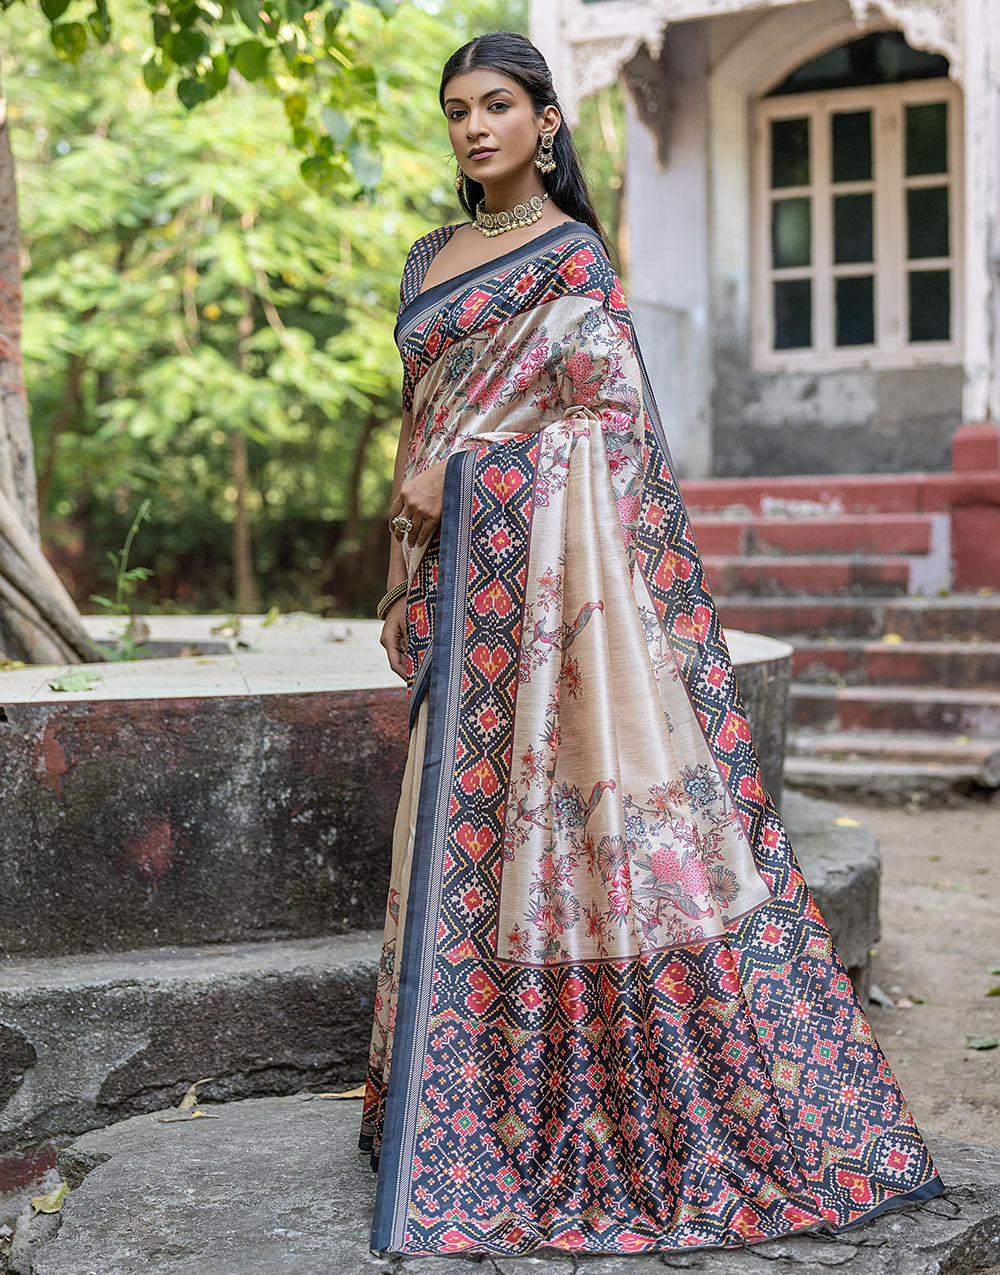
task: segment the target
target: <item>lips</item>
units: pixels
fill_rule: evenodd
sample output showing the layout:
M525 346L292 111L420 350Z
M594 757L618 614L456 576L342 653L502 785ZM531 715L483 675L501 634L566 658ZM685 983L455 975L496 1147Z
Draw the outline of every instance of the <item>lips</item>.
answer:
M470 152L468 158L473 159L484 158L496 153L495 148L480 148L480 149Z

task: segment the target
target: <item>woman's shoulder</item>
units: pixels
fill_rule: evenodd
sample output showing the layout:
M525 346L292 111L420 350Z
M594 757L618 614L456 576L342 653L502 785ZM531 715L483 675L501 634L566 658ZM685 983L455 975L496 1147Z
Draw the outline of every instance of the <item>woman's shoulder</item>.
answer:
M459 222L431 228L417 237L410 245L405 258L400 280L400 294L401 302L409 299L418 290L424 274L432 259L463 223Z

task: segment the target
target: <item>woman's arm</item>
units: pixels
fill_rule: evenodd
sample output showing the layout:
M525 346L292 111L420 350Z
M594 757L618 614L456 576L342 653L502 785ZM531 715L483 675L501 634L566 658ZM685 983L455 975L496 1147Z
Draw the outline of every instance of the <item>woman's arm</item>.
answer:
M386 614L380 639L381 644L385 647L390 665L393 671L405 681L406 675L406 652L405 593L393 603ZM406 463L413 420L411 410L404 409L394 466L391 505L395 506ZM407 570L400 536L393 534L390 539L390 549L387 576L387 590L407 578Z

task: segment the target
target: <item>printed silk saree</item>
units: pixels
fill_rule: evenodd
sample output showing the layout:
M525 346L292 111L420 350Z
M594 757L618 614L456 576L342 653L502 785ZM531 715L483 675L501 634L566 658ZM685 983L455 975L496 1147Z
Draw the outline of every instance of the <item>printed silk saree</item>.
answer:
M541 1246L610 1253L741 1245L801 1230L843 1228L901 1202L931 1199L944 1189L804 881L761 774L720 622L702 569L621 284L592 229L574 220L421 293L427 265L458 225L436 228L413 243L403 271L396 336L404 367L403 400L414 416L406 477L447 457L441 527L423 552L404 541L409 581L406 617L410 742L394 833L393 858L360 1140L378 1173L371 1247L375 1252L523 1254Z

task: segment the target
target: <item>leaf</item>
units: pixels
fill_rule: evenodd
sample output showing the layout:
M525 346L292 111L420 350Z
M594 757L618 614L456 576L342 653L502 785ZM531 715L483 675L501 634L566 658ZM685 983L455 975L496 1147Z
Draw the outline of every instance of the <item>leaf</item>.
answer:
M66 692L79 692L88 690L102 681L101 677L82 669L74 669L51 680L47 684L52 690Z
M380 156L361 142L350 142L345 149L352 168L360 183L367 188L373 188L377 183L382 173L382 165Z
M259 41L251 40L242 42L229 51L231 63L242 77L251 82L263 77L267 69L269 49Z
M243 23L250 29L256 32L261 29L260 11L261 7L260 0L235 0L235 6Z
M984 1051L996 1048L1000 1045L1000 1041L997 1037L979 1038L968 1036L966 1038L966 1047L970 1049Z
M51 22L55 21L63 15L69 4L69 0L41 0L41 8L46 18Z
M30 1203L33 1213L41 1212L49 1214L57 1212L61 1209L62 1204L69 1192L68 1184L64 1178L58 1187L49 1193L30 1198Z
M184 78L179 81L176 91L178 99L186 108L190 109L205 101L210 99L213 95L211 87L203 80L192 78Z
M1000 996L1000 984L997 984L985 993L986 997L996 997Z
M837 816L833 821L836 827L861 827L861 822L846 815Z
M330 107L326 106L321 109L321 118L330 137L339 145L343 145L350 134L350 122L344 114Z
M142 64L142 74L145 85L152 93L156 93L168 83L169 76L154 50Z
M209 1077L194 1082L188 1089L178 1105L178 1110L186 1110L196 1107L197 1103L197 1091L198 1087L216 1079L216 1077Z
M883 635L881 641L886 644L890 644L894 645L903 643L904 639L900 634L892 632Z
M991 975L1000 975L1000 965L994 965L987 968L986 972Z
M52 25L50 32L50 39L60 58L65 61L76 62L85 50L87 43L87 28L80 22L65 22Z
M217 1119L221 1117L213 1113L207 1113L198 1108L188 1111L179 1112L175 1115L167 1116L158 1118L158 1122L162 1123L181 1122L192 1120L198 1118L206 1118Z
M308 1101L314 1099L354 1099L364 1097L366 1092L366 1084L363 1083L348 1091L331 1092L305 1093L300 1095L301 1101Z
M265 617L261 623L261 627L268 627L277 621L280 616L280 608L275 605L270 608Z

